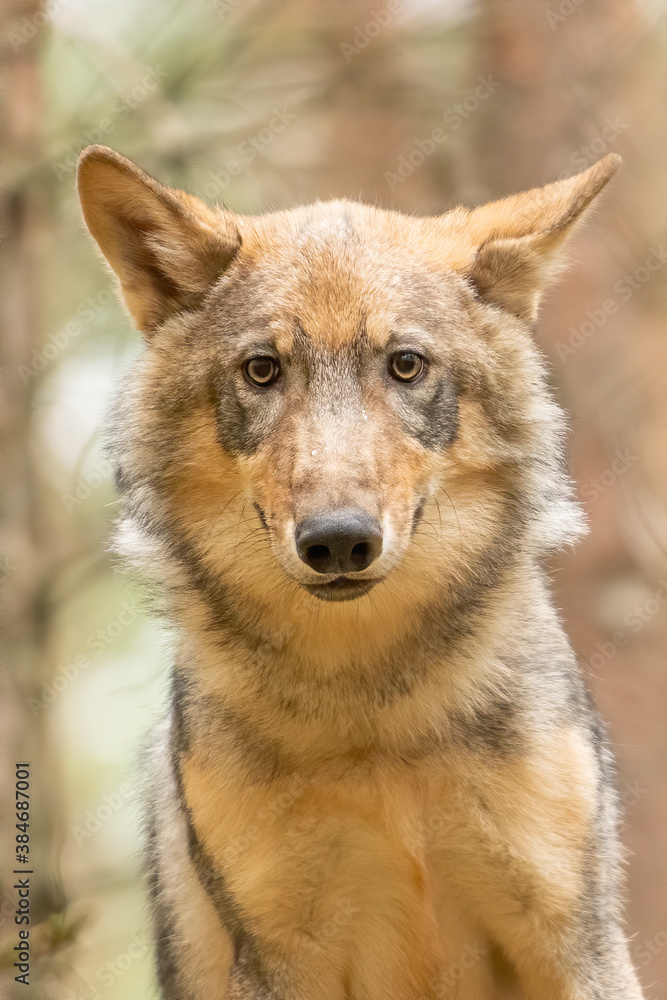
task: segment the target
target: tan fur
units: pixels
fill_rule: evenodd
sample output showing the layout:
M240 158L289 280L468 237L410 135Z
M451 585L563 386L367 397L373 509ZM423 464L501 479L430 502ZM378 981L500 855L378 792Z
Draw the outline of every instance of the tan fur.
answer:
M117 275L136 324L148 334L148 347L123 390L114 426L114 451L127 510L119 543L163 588L178 637L171 709L156 751L148 853L161 989L165 1000L633 1000L642 996L629 959L619 911L615 805L607 751L543 577L544 553L577 538L583 527L560 461L563 427L529 331L544 286L562 265L561 246L619 164L613 155L576 177L475 209L422 220L353 203L333 202L253 218L213 209L159 184L112 150L93 146L81 156L80 191L85 220ZM369 565L351 575L374 586L355 601L321 601L311 591L325 579L296 549L297 530L307 519L352 507L364 511L381 526L382 549ZM387 365L396 350L427 356L424 381L407 390L393 383ZM251 388L243 364L268 352L281 363L275 390Z

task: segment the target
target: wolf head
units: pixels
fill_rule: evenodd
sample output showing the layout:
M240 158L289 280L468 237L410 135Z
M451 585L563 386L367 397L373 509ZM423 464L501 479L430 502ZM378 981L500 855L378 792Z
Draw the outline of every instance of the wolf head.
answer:
M122 392L115 427L118 479L131 522L182 582L200 591L219 617L246 602L260 618L269 605L284 620L297 609L312 616L326 600L338 616L383 610L388 619L435 598L473 602L519 559L530 559L576 536L581 526L561 464L562 420L546 389L542 363L530 336L541 293L561 266L564 241L619 165L613 154L579 175L469 211L460 207L439 217L416 218L341 200L251 218L208 207L195 198L159 183L107 147L85 149L79 164L79 191L86 224L119 280L124 300L147 345Z

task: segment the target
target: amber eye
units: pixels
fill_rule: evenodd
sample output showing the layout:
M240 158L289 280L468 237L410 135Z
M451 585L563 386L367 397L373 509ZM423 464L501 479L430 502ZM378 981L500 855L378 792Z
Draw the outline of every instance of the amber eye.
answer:
M389 359L389 371L393 378L403 382L415 382L426 372L426 362L424 358L417 354L412 352L399 352L392 355Z
M280 367L278 362L273 358L269 356L260 356L251 358L243 364L243 368L245 376L251 384L262 387L269 386L275 382L279 376L280 372Z

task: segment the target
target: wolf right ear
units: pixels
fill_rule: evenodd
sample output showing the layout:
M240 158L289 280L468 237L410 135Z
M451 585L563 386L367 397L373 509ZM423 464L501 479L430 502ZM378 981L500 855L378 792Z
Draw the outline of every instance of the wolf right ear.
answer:
M126 158L105 146L90 146L81 153L78 166L78 192L86 225L119 280L125 301L138 329L148 335L166 319L182 310L196 308L211 287L228 266L240 248L241 238L231 213L212 210L197 198L159 183Z
M621 161L617 154L610 154L580 174L479 207L468 213L452 212L451 216L463 244L473 252L456 267L463 272L481 299L496 305L528 321L534 321L542 292L563 266L563 246L571 233L583 219L601 191L615 173Z

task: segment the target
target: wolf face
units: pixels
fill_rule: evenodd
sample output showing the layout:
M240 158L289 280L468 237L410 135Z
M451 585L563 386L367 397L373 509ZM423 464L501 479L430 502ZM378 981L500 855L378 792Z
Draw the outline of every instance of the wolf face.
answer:
M118 276L129 309L149 344L117 421L119 480L144 531L154 534L193 577L217 581L261 610L270 603L282 616L315 609L317 599L392 614L437 593L469 601L497 580L520 547L534 552L571 539L580 527L559 462L561 418L548 393L530 331L542 287L556 269L562 241L618 166L614 154L576 177L469 212L460 208L436 218L411 218L355 203L332 202L259 217L239 217L162 186L110 149L91 146L80 159L79 188L86 223Z
M442 287L419 265L401 271L399 254L391 244L377 248L355 234L355 223L363 234L364 218L354 207L338 204L296 223L293 247L256 258L251 276L228 276L227 286L213 294L209 305L212 325L225 331L218 353L215 395L219 441L226 452L235 456L239 476L271 540L274 554L286 575L317 597L333 600L357 598L388 576L404 557L441 468L441 458L458 434L457 386L450 345L438 332L438 320L447 313L460 326L466 322L464 282L455 280ZM339 251L350 244L341 261Z

